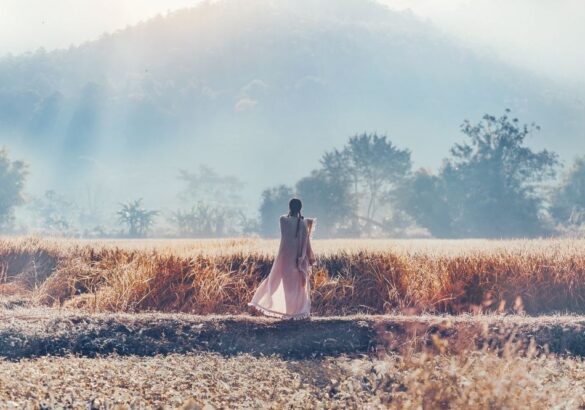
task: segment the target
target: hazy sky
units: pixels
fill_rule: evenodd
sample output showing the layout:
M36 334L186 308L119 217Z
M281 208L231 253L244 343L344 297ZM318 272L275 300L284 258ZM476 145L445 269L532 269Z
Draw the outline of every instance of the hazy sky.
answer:
M585 48L583 44L585 37L585 0L383 0L395 8L412 10L418 15L431 20L443 30L472 46L490 49L509 62L531 69L560 80L585 81Z
M431 20L440 28L471 46L488 52L492 51L509 62L529 68L559 80L585 81L581 73L585 72L585 48L582 43L585 38L585 0L380 0L396 9L410 9L422 18ZM47 49L60 48L97 38L102 32L116 30L148 18L156 14L187 6L196 5L201 0L0 0L0 54L25 52L42 46Z

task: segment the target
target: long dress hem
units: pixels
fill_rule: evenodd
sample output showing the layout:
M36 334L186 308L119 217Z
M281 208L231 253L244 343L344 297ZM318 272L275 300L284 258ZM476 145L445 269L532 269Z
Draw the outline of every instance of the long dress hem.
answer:
M281 319L305 319L310 317L311 304L310 297L310 284L311 262L315 259L310 242L310 237L314 223L313 219L304 219L283 215L280 219L281 240L278 253L275 258L268 276L260 283L248 305L253 307L264 315Z
M252 302L247 304L266 316L282 319L289 320L300 320L309 318L311 316L310 313L304 313L292 315L282 313L270 310Z

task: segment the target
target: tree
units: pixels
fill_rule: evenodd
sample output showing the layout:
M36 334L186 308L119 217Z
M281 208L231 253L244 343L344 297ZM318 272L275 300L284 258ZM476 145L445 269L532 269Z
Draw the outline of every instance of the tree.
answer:
M288 202L294 195L292 188L281 184L280 186L264 190L262 194L262 197L260 209L260 234L267 237L278 237L279 233L279 217L286 212Z
M330 174L324 170L317 170L312 172L310 176L303 178L297 182L296 189L298 196L304 201L307 215L316 218L319 225L319 235L325 237L332 236L336 236L348 234L352 226L353 216L355 212L349 184L347 180L338 176L337 174Z
M178 210L173 213L171 220L177 227L180 235L188 237L220 237L237 235L251 227L250 222L243 213L240 192L244 185L237 177L220 175L210 168L202 165L198 172L191 172L181 169L179 179L186 183L186 188L181 195L182 200L192 206L188 209Z
M408 178L412 165L409 151L399 149L385 136L379 136L375 134L364 134L351 137L345 147L341 150L335 150L325 154L322 160L323 169L329 175L337 175L340 180L350 182L352 191L353 202L352 206L356 212L356 219L360 219L363 223L363 230L370 235L374 227L385 229L380 220L385 216L379 217L380 210L385 207L390 211L395 198L396 192Z
M78 210L75 204L63 196L52 190L47 190L42 197L34 199L31 204L31 208L38 220L37 223L43 232L51 234L67 235L72 233L73 227L72 219Z
M551 208L550 207L551 214L556 221L562 225L579 227L585 225L585 156L577 159L565 175L562 182L553 192Z
M152 226L154 222L154 218L160 213L154 210L147 210L142 207L142 199L137 199L139 200L131 201L125 204L121 204L122 208L117 212L120 221L126 225L128 229L128 235L133 238L144 237Z
M446 195L446 190L443 183L443 179L439 176L433 175L429 170L421 169L413 174L408 184L404 185L402 192L398 196L399 208L409 215L421 226L427 229L432 236L439 237L447 237L452 236L452 231L451 222L452 218L449 203L449 199Z
M8 156L8 152L4 147L0 151L0 230L8 228L12 224L14 208L24 203L23 191L27 173L27 165L21 161L11 161Z
M181 195L185 200L190 201L195 200L202 203L225 206L229 206L233 204L239 204L241 201L240 193L244 185L237 177L228 175L229 176L220 175L208 166L201 166L198 172L192 172L185 170L180 170L179 179L186 183L186 188Z
M534 131L540 129L536 124L520 125L518 119L509 117L510 109L498 118L486 114L479 123L474 125L466 120L460 128L468 140L451 148L451 157L445 161L438 178L417 174L415 182L422 191L411 190L410 209L405 209L423 226L429 229L434 235L450 237L507 237L543 235L549 232L544 221L544 183L554 177L558 163L557 155L546 150L535 152L525 146L525 139ZM413 205L423 200L434 205ZM441 215L448 220L443 223L437 222Z
M240 216L234 211L224 207L215 207L203 203L199 203L188 210L179 210L174 212L171 219L176 225L181 236L202 238L234 236L239 233L236 225L227 223L229 221L235 220Z

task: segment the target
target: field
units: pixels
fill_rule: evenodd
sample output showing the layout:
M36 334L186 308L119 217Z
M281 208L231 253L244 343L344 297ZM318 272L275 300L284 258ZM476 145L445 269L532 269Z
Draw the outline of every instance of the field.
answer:
M585 311L585 241L565 239L500 241L344 240L313 242L318 259L311 281L314 318L310 321L282 322L258 316L245 305L259 281L268 274L278 242L252 239L213 240L97 241L28 238L7 238L0 240L0 378L0 402L7 408L116 408L204 408L340 408L519 408L580 408L585 405L585 317L579 315Z
M318 262L311 280L313 311L316 315L337 315L356 314L500 312L538 314L556 312L582 313L585 309L585 240L483 241L315 241ZM84 308L92 311L135 312L141 311L184 312L199 314L238 314L244 312L256 286L269 272L278 242L248 239L193 241L124 241L92 242L27 238L0 240L0 263L1 293L27 295L44 305Z

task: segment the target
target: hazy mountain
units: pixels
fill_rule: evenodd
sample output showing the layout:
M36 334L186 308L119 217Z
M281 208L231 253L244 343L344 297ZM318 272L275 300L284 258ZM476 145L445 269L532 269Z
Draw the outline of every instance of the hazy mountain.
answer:
M411 148L416 165L437 166L452 143L461 139L458 126L465 119L477 120L485 112L500 114L507 106L523 121L540 123L543 131L533 137L534 146L554 149L567 158L585 151L585 107L582 93L513 68L489 56L479 55L454 43L427 22L422 22L409 13L397 13L369 0L223 0L168 14L67 50L43 51L0 59L0 142L31 163L33 189L54 188L79 195L86 191L101 191L105 204L143 195L153 206L167 206L176 201L178 168L194 169L204 163L224 174L235 174L247 183L245 197L252 205L264 186L293 182L316 166L323 151L342 144L350 135L364 131L384 132L401 147Z

